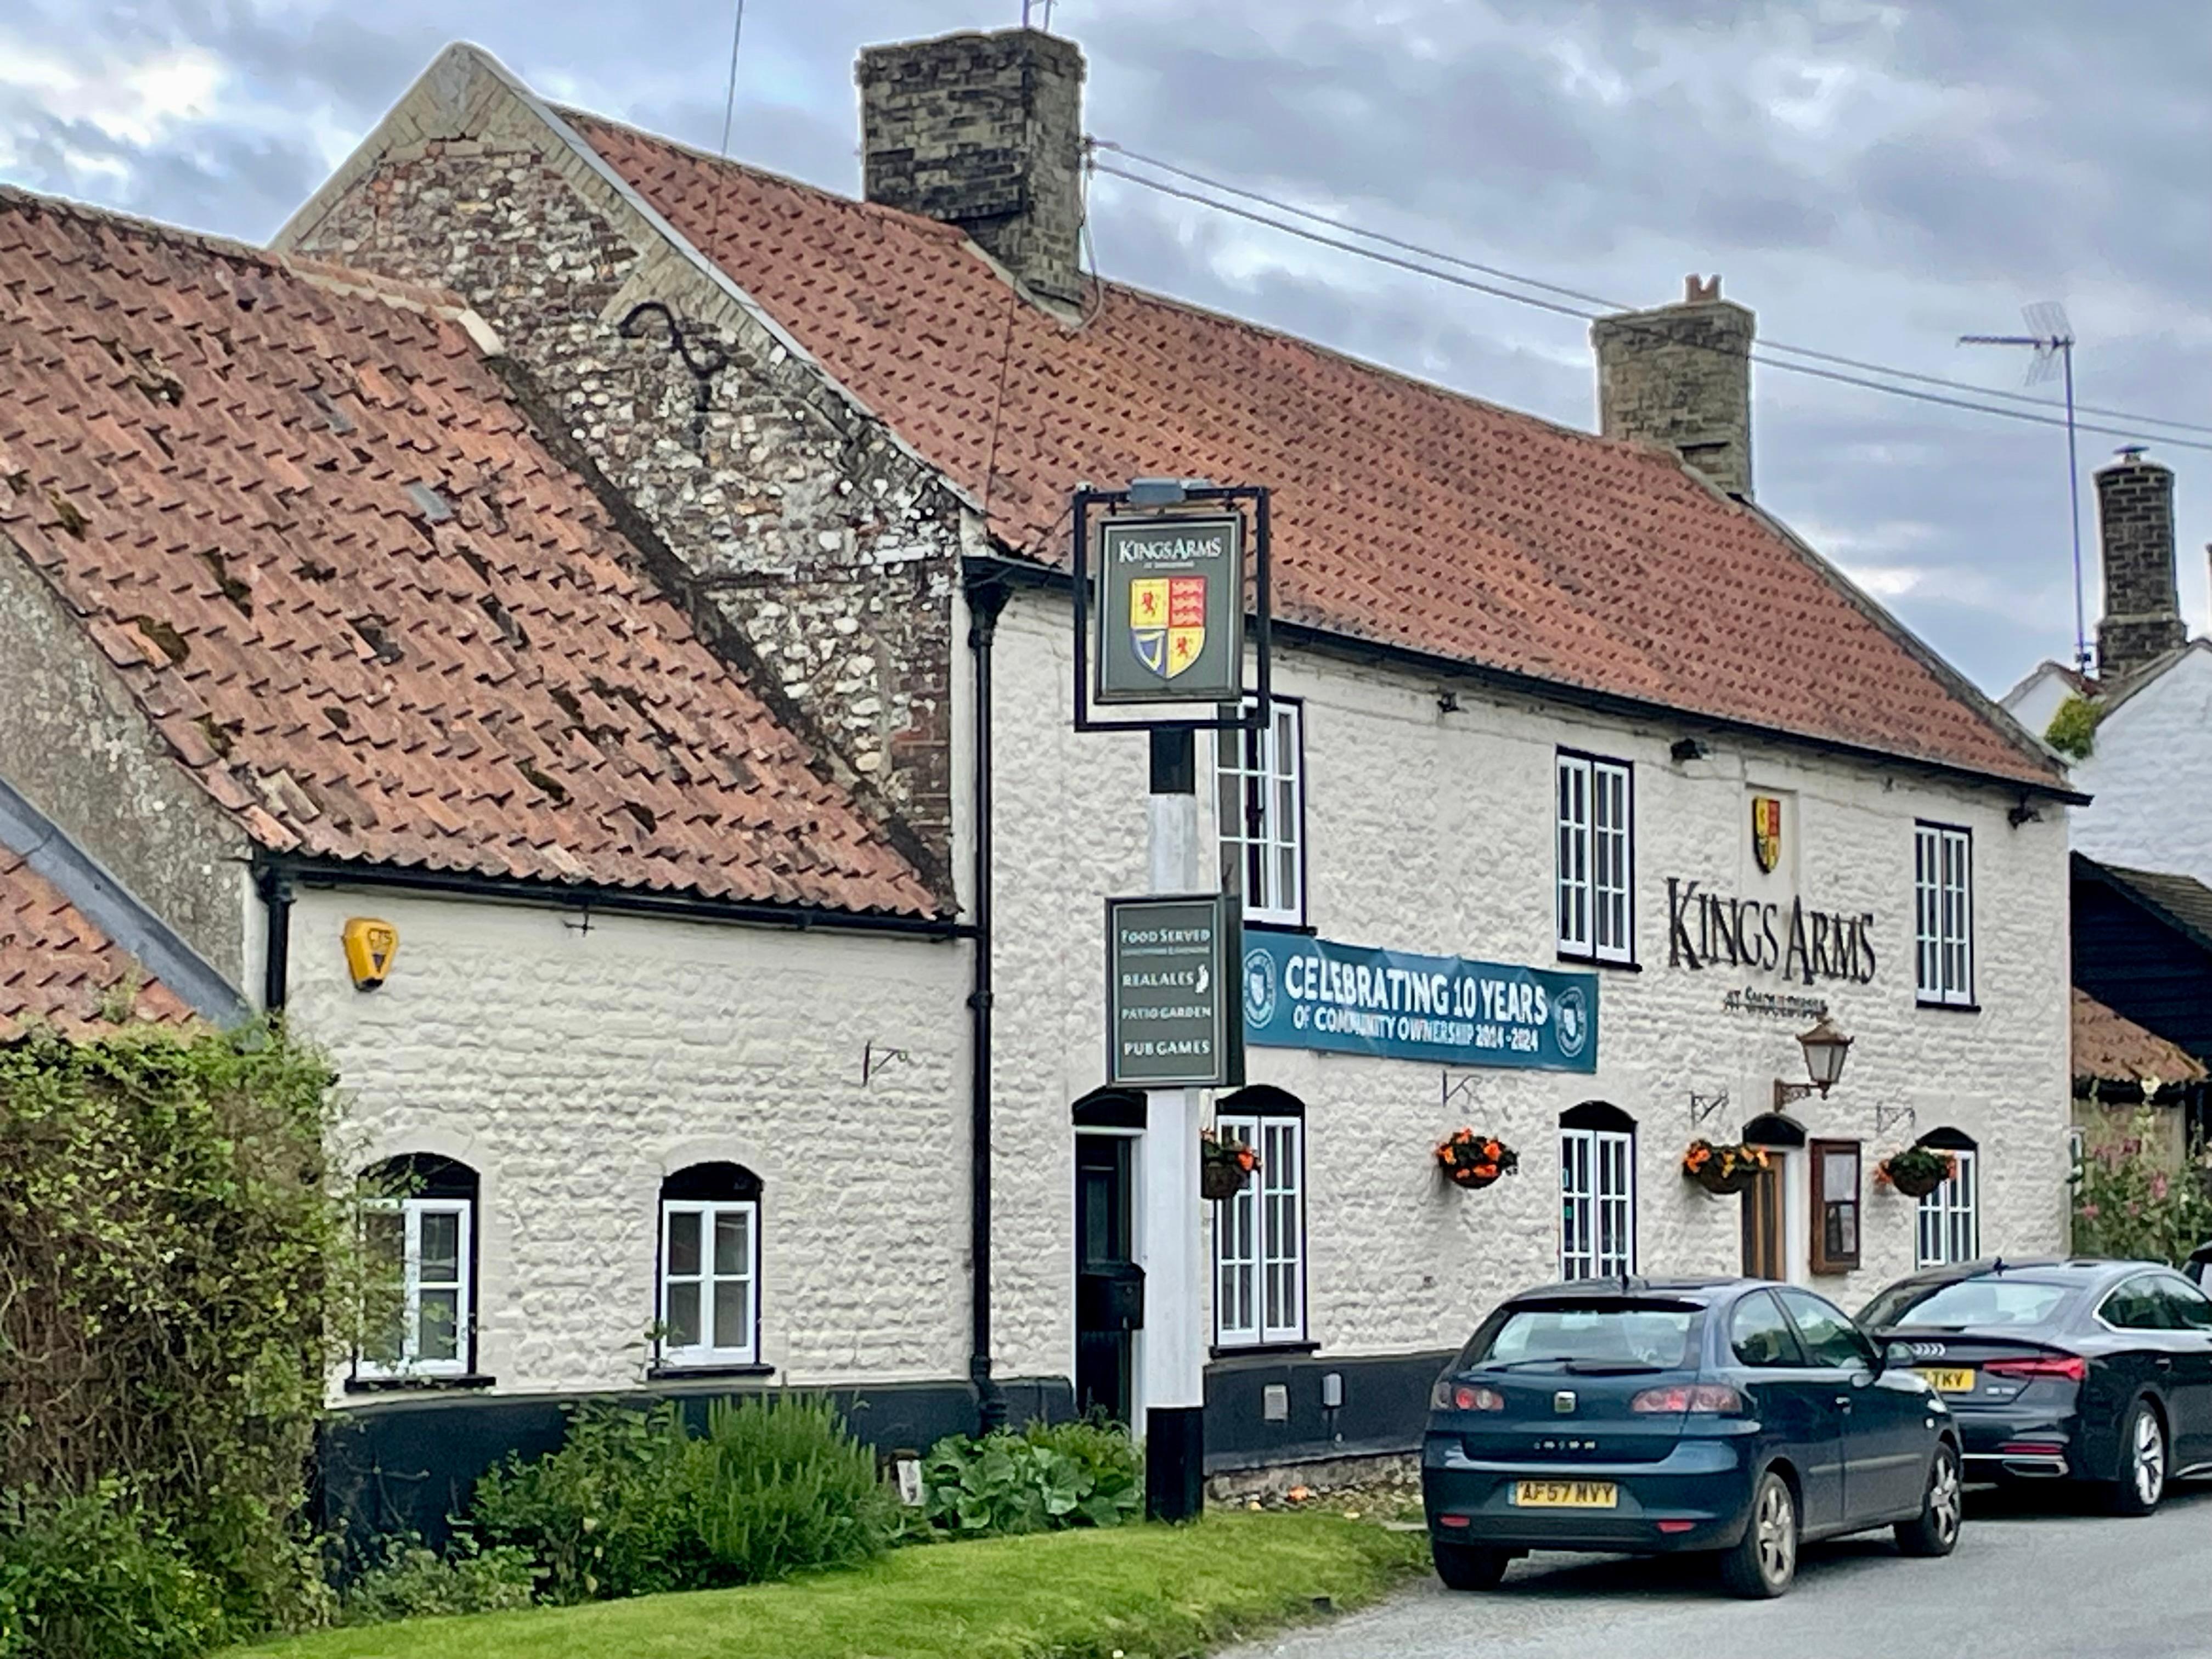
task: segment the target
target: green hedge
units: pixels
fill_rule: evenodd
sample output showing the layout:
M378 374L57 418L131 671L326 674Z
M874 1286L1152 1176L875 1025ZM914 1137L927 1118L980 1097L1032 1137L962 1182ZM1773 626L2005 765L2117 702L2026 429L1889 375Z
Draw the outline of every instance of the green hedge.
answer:
M332 1077L322 1058L265 1026L225 1034L133 1028L81 1043L36 1029L0 1047L0 1647L52 1659L169 1659L216 1638L317 1617L325 1605L315 1554L298 1523L331 1335L349 1303L348 1203L326 1183L323 1152ZM85 1611L97 1601L121 1610L104 1620Z

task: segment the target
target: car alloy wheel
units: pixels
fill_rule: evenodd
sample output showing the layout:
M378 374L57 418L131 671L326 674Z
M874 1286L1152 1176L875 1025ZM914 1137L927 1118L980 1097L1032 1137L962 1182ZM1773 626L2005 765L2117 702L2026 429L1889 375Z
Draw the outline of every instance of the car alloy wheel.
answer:
M1760 1576L1772 1585L1787 1583L1794 1571L1796 1546L1796 1534L1793 1506L1787 1486L1778 1480L1771 1481L1763 1492L1755 1521Z
M1939 1443L1931 1456L1921 1514L1911 1521L1897 1523L1893 1530L1900 1552L1911 1556L1939 1557L1951 1553L1958 1540L1963 1520L1963 1487L1957 1453L1948 1443Z
M2137 1407L2131 1438L2130 1474L2136 1499L2146 1510L2155 1507L2162 1495L2166 1470L2166 1454L2163 1433L2155 1413L2144 1405Z
M1742 1540L1721 1558L1722 1577L1726 1588L1739 1596L1764 1600L1782 1595L1794 1578L1799 1539L1794 1496L1786 1480L1771 1469L1761 1474L1755 1486L1751 1513Z

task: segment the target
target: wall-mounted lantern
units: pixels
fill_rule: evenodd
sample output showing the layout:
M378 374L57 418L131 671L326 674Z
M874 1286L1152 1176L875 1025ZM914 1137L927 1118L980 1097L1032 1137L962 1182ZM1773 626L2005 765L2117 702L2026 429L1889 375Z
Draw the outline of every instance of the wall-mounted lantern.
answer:
M1808 1081L1799 1085L1778 1079L1775 1084L1775 1110L1784 1110L1790 1103L1816 1093L1824 1099L1838 1079L1853 1040L1825 1015L1812 1028L1797 1037L1804 1053Z

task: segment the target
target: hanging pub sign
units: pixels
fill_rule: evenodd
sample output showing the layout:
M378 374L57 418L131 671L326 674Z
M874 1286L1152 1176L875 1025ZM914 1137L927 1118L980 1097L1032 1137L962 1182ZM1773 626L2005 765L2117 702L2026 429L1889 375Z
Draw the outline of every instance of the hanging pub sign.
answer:
M1142 1089L1239 1086L1243 1082L1243 1046L1234 982L1241 925L1238 901L1220 896L1109 898L1107 905L1109 1083Z
M1232 514L1209 517L1108 518L1100 523L1096 700L1100 705L1169 702L1234 704L1243 700L1244 581L1243 519Z
M1245 1038L1253 1045L1353 1053L1462 1066L1505 1067L1589 1073L1596 1068L1598 985L1595 975L1348 945L1316 938L1266 933L1248 938L1243 955L1242 999Z

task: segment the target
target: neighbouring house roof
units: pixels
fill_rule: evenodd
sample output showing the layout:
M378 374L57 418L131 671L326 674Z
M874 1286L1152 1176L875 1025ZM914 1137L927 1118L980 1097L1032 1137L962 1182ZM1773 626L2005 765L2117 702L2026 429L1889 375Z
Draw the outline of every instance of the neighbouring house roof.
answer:
M40 1021L74 1034L121 1024L125 1018L178 1025L192 1020L193 1010L92 921L20 853L0 845L0 1034Z
M921 876L649 581L587 485L544 451L488 356L489 331L448 297L12 191L0 195L0 557L11 540L79 619L181 763L264 849L390 866L696 894L726 900L911 915L938 908Z
M1489 670L2048 789L2066 788L2062 771L2038 744L1772 520L1704 483L1671 454L1571 429L1369 366L1304 342L1115 283L1100 283L1079 325L1025 302L956 229L707 156L595 117L563 112L565 118L676 231L723 269L840 382L987 510L1000 544L1046 563L1063 562L1066 501L1076 485L1167 473L1273 487L1276 614L1295 623Z
M2161 1085L2202 1081L2209 1075L2204 1066L2184 1049L2121 1014L2077 987L2072 989L2072 1069L2077 1093L2084 1093L2099 1083L2142 1084L2154 1078Z
M2106 717L2160 680L2194 653L2212 653L2212 638L2199 637L2142 665L2131 673L2089 694L2099 697Z
M2099 862L2075 853L2072 857L2076 875L2086 873L2117 889L2189 939L2198 948L2212 955L2212 888L2189 876L2132 869Z

